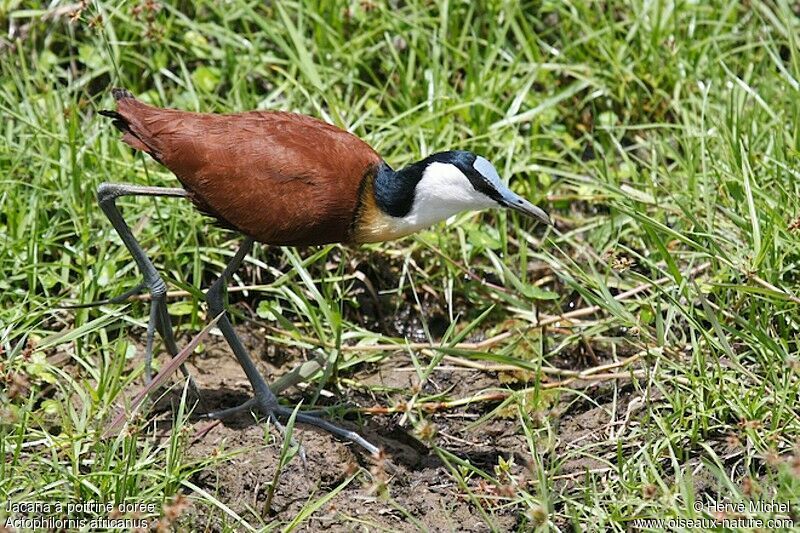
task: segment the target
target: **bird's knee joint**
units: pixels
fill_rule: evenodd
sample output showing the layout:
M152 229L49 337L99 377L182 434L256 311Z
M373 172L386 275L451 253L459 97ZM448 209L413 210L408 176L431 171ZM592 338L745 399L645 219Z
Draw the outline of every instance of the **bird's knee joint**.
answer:
M161 299L165 297L167 292L167 287L164 281L160 278L156 278L150 285L150 292L153 300Z
M112 183L104 182L99 185L97 191L97 197L98 203L102 205L107 203L112 202L118 197L122 195L120 189L117 185Z

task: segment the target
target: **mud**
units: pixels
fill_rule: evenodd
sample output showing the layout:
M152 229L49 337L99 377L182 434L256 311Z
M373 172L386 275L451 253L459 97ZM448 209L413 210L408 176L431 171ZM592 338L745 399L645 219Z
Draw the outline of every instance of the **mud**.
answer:
M185 459L199 461L221 454L227 458L197 473L192 480L252 524L292 520L310 500L319 500L361 469L354 479L302 524L301 531L350 531L367 529L371 531L490 531L473 499L478 497L496 527L508 531L531 526L524 507L499 498L496 487L471 478L467 483L472 495L460 487L444 462L417 434L400 413L334 420L382 448L390 465L383 466L358 447L315 428L299 424L294 433L307 455L306 469L297 456L282 473L269 510L266 506L268 490L278 465L282 442L275 428L245 412L218 423L193 419ZM515 415L494 417L474 428L473 424L500 404L484 402L425 415L434 428L436 445L492 475L501 459L511 462L510 475L536 493L528 445ZM419 382L408 355L399 352L374 365L365 365L346 377L363 387L342 386L339 392L321 395L319 405L335 403L367 407L392 405L409 399ZM201 389L205 409L214 410L238 405L250 396L247 380L221 337L212 334L203 352L188 364ZM609 419L608 409L583 402L578 404L553 396L553 403L543 407L558 430L554 457L597 436ZM446 366L435 371L422 389L423 394L447 393L450 398L468 397L486 389L526 384L501 384L497 374ZM303 361L309 354L267 346L262 330L236 326L264 375L273 380ZM191 508L181 523L214 531L235 524L218 509ZM566 460L560 469L564 477L554 485L558 490L570 490L586 471L605 466L598 461ZM316 387L301 385L282 394L288 404L311 399ZM376 479L386 479L385 493ZM620 409L626 400L617 398Z

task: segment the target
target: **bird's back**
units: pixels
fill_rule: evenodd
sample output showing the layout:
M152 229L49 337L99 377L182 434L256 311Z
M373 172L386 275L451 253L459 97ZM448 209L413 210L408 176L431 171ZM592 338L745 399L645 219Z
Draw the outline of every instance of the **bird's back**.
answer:
M153 107L136 100L127 91L115 90L118 108L114 116L116 126L124 132L123 141L135 148L149 153L177 176L198 208L217 218L224 224L265 243L281 245L309 245L347 241L352 238L352 228L365 178L373 174L382 159L371 147L350 133L311 117L285 112L257 111L235 114L203 114Z

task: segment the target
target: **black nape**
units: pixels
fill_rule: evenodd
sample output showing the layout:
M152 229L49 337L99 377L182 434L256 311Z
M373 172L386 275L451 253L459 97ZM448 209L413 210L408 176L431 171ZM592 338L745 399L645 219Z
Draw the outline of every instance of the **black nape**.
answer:
M422 178L425 170L431 163L438 162L451 164L462 170L475 187L475 182L471 174L477 174L473 167L477 155L467 151L456 150L440 152L405 167L396 172L383 161L376 174L373 188L375 196L376 203L381 210L391 216L401 218L409 214L413 206L416 186Z
M421 178L422 169L413 174L405 172L408 168L396 172L383 161L375 174L373 190L377 206L385 213L393 217L405 217L410 211L413 204L415 187Z

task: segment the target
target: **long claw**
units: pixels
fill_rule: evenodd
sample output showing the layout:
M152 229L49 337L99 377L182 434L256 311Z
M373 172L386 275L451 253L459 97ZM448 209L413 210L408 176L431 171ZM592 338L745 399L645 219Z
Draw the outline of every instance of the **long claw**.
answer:
M293 434L290 438L290 445L297 448L301 461L303 464L304 471L308 470L307 456L304 448L301 443L298 443L295 439ZM280 434L285 437L287 432L286 428L278 419L274 411L270 411L267 415L269 420L272 422Z
M380 449L355 432L338 426L330 422L319 417L298 412L296 416L296 420L303 423L315 426L341 438L352 442L359 445L373 455L379 455ZM275 407L275 412L278 416L289 417L293 410L282 406Z
M203 414L201 417L205 419L222 419L233 416L246 410L257 410L275 422L279 430L283 427L278 421L278 417L289 419L295 409L277 405L273 405L269 399L265 402L261 402L256 396L239 405L218 411ZM322 411L297 412L295 420L299 422L315 426L341 438L357 444L373 455L379 454L380 449L355 432L341 427L318 416Z
M249 410L257 406L258 401L254 397L237 406L217 411L200 414L200 417L206 419L218 419L216 420L227 418L235 415L246 410Z

